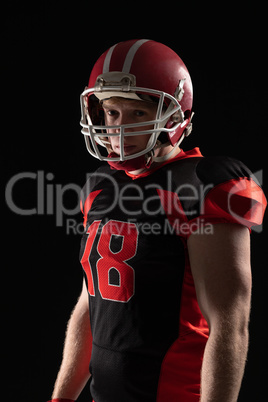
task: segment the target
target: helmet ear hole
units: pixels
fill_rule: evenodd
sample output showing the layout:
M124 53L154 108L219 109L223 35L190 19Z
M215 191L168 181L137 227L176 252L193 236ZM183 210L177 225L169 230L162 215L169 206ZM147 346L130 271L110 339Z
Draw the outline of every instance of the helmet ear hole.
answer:
M186 110L184 113L185 119L186 120L190 118L191 116L191 111L190 110Z
M161 132L157 139L158 140L163 144L167 143L169 140L167 133L163 132Z

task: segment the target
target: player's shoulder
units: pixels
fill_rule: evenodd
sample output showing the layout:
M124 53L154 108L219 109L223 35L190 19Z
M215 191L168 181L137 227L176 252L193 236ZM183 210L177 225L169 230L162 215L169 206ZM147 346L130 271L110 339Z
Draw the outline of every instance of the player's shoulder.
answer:
M237 223L249 227L260 225L262 222L264 212L267 203L264 194L256 177L244 163L237 159L226 156L215 156L211 157L205 157L197 164L196 173L200 181L205 185L200 209L201 213L201 217L212 223L223 222Z
M237 159L227 156L207 156L200 159L196 167L196 173L200 181L204 183L204 184L213 183L214 185L231 180L239 179L244 178L250 179L253 175L250 169L241 161Z
M184 158L179 158L169 165L174 172L174 176L180 181L183 176L185 181L194 182L197 186L201 184L199 183L216 185L230 180L234 180L244 178L248 179L253 178L255 179L250 169L241 161L235 158L228 156L204 156L200 154L191 154L185 153Z

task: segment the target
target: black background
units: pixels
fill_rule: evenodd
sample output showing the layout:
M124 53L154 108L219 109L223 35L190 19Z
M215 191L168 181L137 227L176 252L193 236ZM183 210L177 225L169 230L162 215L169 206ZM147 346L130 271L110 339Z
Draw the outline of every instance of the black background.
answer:
M147 38L165 43L180 55L189 69L194 84L194 129L192 135L183 144L184 151L198 145L204 155L224 154L238 158L248 165L253 172L264 170L263 187L267 183L266 154L267 108L267 62L264 11L258 2L242 2L239 10L236 5L217 2L208 7L205 2L177 2L172 4L140 3L136 2L125 4L78 1L65 3L42 0L34 3L11 2L4 15L1 51L2 111L2 171L4 188L14 175L24 172L44 172L45 194L53 189L53 208L56 189L71 183L81 187L86 179L86 174L95 170L99 163L87 154L79 127L80 114L79 95L87 84L89 75L95 61L107 48L120 41L136 38ZM5 376L1 396L6 401L38 402L49 399L61 360L62 347L67 320L81 290L82 274L78 257L80 242L80 234L67 233L66 222L69 217L63 216L63 226L57 226L55 214L21 216L11 211L5 203L2 229L4 244L2 251L2 333L4 337L1 348L3 371ZM253 301L250 328L251 337L248 361L240 395L239 402L250 400L263 401L266 394L267 364L266 294L267 272L267 219L263 233L252 233ZM37 206L36 179L20 180L14 187L13 199L20 208L33 208ZM64 206L70 209L77 205L76 191L68 190L64 196ZM87 401L87 393L85 389L78 401ZM78 212L73 218L79 223L82 218Z

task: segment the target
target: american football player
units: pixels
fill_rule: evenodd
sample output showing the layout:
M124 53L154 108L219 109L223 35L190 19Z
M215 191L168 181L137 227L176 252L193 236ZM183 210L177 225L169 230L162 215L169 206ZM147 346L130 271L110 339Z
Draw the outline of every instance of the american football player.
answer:
M100 168L90 176L81 193L81 208L84 215L84 233L82 237L80 257L84 275L82 292L68 324L62 362L51 400L64 402L76 400L87 382L90 381L89 401L102 402L209 402L237 402L244 371L248 347L248 326L251 300L250 227L261 224L266 202L264 195L255 177L242 162L225 156L203 157L198 147L184 152L180 142L192 132L192 118L193 90L189 72L180 57L168 47L152 40L129 40L110 47L97 61L92 70L88 85L81 95L81 125L87 149L92 156L104 162Z

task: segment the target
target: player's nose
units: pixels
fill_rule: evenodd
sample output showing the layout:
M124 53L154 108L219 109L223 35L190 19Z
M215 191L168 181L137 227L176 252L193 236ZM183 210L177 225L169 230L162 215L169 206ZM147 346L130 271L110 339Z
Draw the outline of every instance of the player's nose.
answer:
M116 120L116 125L120 126L121 125L125 125L134 123L134 122L131 118L128 113L121 112ZM124 128L124 132L130 132L135 131L135 129L134 127L130 127L125 129ZM116 129L115 130L116 133L120 133L120 128Z

